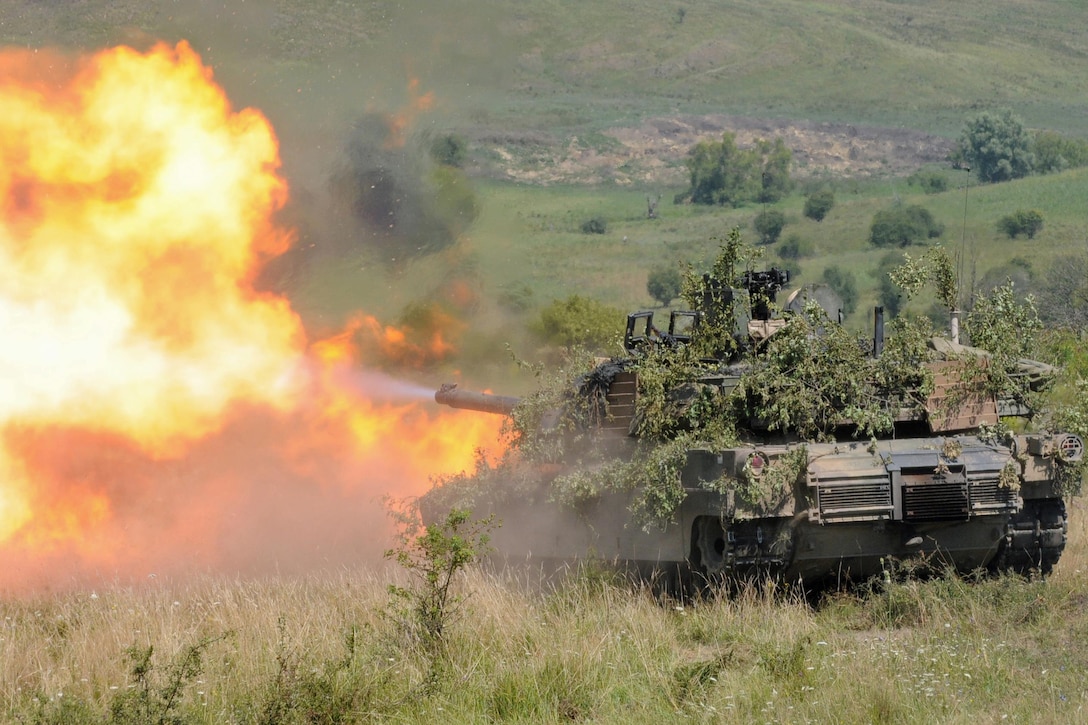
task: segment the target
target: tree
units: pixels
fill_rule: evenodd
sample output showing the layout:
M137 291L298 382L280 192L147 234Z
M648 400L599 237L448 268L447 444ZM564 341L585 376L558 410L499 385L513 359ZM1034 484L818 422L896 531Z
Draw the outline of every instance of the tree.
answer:
M876 276L879 280L877 294L879 304L884 308L886 315L890 318L897 316L906 302L903 292L892 278L891 272L903 262L903 254L896 252L889 252L881 260L876 271Z
M1040 317L1048 326L1068 328L1079 331L1088 330L1088 254L1079 253L1056 258L1045 274L1045 284L1039 285L1038 309Z
M653 268L648 275L647 286L647 293L663 307L680 295L683 280L681 272L673 265Z
M829 189L822 189L809 195L804 204L803 213L805 217L818 222L822 221L834 206L835 200L833 191Z
M1019 297L1024 298L1027 294L1031 293L1036 286L1045 287L1050 285L1036 285L1034 271L1030 260L1022 256L1017 256L1005 263L997 265L986 272L974 286L974 293L990 294L994 289L1012 281Z
M755 218L752 225L759 235L761 244L772 244L777 241L786 223L785 215L781 211L775 210L766 210L759 213Z
M756 200L762 203L773 203L778 201L786 195L792 188L792 183L789 172L792 159L792 153L781 138L777 138L773 143L762 139L758 140L756 144L756 151L759 157L761 188Z
M1035 134L1032 147L1035 158L1034 171L1042 174L1059 172L1068 168L1075 168L1088 165L1088 141L1066 137L1054 131L1040 131Z
M736 207L748 202L773 202L785 195L792 186L788 171L793 156L780 138L772 142L760 139L752 149L741 149L737 147L734 134L724 133L720 142L701 141L691 149L685 162L690 178L690 188L686 193L677 196L678 201L687 197L694 203Z
M1023 233L1028 239L1034 239L1035 235L1043 228L1044 221L1041 212L1033 210L1019 210L1003 217L997 222L997 228L1004 233L1012 240Z
M870 243L878 247L888 247L895 246L904 247L925 239L938 237L944 232L944 227L934 219L931 213L924 208L916 205L898 206L877 212L872 221L870 232Z
M997 114L984 112L967 121L960 137L958 155L974 169L983 183L993 183L1025 177L1032 172L1034 165L1034 156L1032 152L1032 139L1021 121L1009 109Z
M701 141L692 148L685 163L689 171L691 187L689 192L692 203L737 206L756 195L759 184L750 152L743 151L736 146L734 134L724 133L721 142Z

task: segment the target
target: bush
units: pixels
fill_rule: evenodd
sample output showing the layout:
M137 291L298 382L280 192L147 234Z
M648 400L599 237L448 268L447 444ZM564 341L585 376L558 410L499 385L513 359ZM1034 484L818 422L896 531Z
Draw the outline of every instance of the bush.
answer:
M904 247L925 239L939 237L945 228L935 220L930 212L923 207L912 205L910 206L899 206L878 212L873 219L870 232L870 243L878 247L886 247L895 246Z
M944 173L937 171L918 171L906 179L909 186L918 186L926 194L936 194L946 191L948 187L948 178Z
M1006 234L1011 240L1023 233L1028 239L1034 239L1035 235L1043 228L1044 222L1042 214L1037 210L1018 210L1012 214L1002 217L997 224L998 230Z
M843 269L836 265L824 269L823 282L836 292L842 301L842 310L845 315L851 314L856 308L859 295L855 275L851 271Z
M617 340L622 332L624 316L620 311L596 300L578 295L573 295L563 300L556 300L541 311L540 316L531 326L536 334L548 343L570 347L579 346L595 350L604 349Z
M498 303L503 307L514 312L524 312L528 310L533 306L534 294L532 287L525 283L513 283L503 288L499 293L497 299Z
M1088 254L1080 253L1059 256L1049 265L1044 277L1047 283L1040 286L1038 303L1039 313L1043 320L1052 326L1081 331L1088 330ZM1088 352L1088 344L1084 348Z
M679 270L674 266L653 268L649 273L647 283L647 291L650 296L664 306L680 295L682 284L682 276Z
M811 241L802 238L796 234L791 234L782 244L778 249L778 256L784 260L796 260L811 256L814 252L814 247Z
M602 216L596 216L582 223L581 228L582 233L589 234L605 234L607 231L607 222Z
M1005 263L996 266L987 271L973 288L976 293L987 294L1011 280L1014 284L1018 299L1022 301L1028 294L1032 294L1035 286L1035 276L1031 261L1023 256L1017 256ZM1052 287L1051 280L1048 279L1044 287Z
M893 280L890 273L905 261L901 253L889 252L881 260L876 271L878 282L877 294L878 304L883 307L888 318L894 317L899 314L906 302L904 293Z
M439 164L458 168L462 167L467 156L467 142L459 136L452 134L444 134L434 139L431 144L430 153L433 160Z
M414 510L390 508L390 512L399 526L397 546L385 552L385 557L396 562L414 577L416 583L411 588L390 584L387 589L395 599L394 618L435 654L444 650L447 631L466 595L454 594L453 585L455 580L467 566L476 562L489 551L490 533L496 525L493 515L475 520L470 510L451 508L444 521L424 526Z
M823 220L833 207L835 203L834 193L829 189L822 189L809 195L805 202L803 212L805 217L819 222Z
M759 235L761 244L772 244L777 241L786 223L785 215L781 211L775 210L765 210L757 215L753 222L753 226Z
M1056 132L1050 131L1040 131L1035 134L1032 147L1035 158L1035 171L1042 174L1058 172L1070 168L1075 168L1088 165L1088 141L1066 137Z

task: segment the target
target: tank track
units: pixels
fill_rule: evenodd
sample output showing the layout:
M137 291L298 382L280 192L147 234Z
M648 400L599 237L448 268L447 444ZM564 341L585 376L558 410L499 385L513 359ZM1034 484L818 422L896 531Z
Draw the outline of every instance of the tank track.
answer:
M1064 499L1026 499L1022 508L1009 522L1003 544L991 567L995 573L1014 573L1024 576L1035 574L1049 575L1065 548L1067 529L1067 517Z

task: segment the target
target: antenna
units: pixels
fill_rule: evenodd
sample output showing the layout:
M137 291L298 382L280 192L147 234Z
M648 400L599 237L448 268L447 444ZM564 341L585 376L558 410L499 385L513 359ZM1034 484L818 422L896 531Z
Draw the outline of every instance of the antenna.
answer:
M960 247L957 257L957 267L956 271L957 279L957 305L962 294L962 284L964 277L964 270L966 251L966 231L968 204L968 193L970 182L970 172L971 170L969 166L963 166L962 168L966 173L963 222Z
M952 301L953 309L949 309L952 342L959 344L960 340L960 299L963 294L963 269L967 252L967 191L970 187L970 167L961 167L967 174L967 180L963 187L963 232L960 237L960 250L956 252L955 273L956 288L955 297Z

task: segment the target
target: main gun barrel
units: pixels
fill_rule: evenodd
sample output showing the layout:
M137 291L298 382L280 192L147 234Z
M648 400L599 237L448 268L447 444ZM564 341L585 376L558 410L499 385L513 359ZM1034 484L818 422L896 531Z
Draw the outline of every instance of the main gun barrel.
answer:
M455 408L505 415L510 414L514 407L520 402L520 398L511 396L505 396L461 390L454 384L444 384L434 395L435 401L440 404Z

